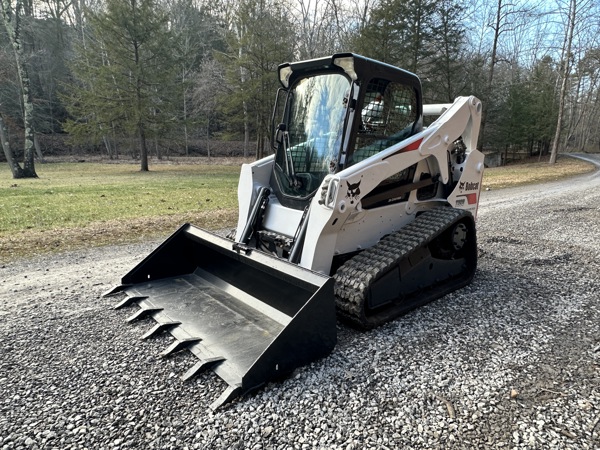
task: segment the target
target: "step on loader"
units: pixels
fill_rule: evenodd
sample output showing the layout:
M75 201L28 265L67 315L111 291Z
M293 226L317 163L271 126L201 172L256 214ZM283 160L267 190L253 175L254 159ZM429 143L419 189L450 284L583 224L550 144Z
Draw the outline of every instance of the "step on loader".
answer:
M144 337L167 331L175 338L173 344L163 352L164 356L186 348L200 359L182 378L186 379L209 367L230 386L213 404L215 408L330 353L336 344L336 318L362 329L370 329L468 284L475 274L477 259L475 223L484 165L482 154L476 149L482 105L474 96L456 98L452 104L423 105L420 81L416 74L348 52L323 58L279 65L278 73L281 86L276 97L272 123L273 155L242 167L238 187L239 215L236 229L229 239L185 223L182 227L122 278L121 283L104 295L122 294L118 308L136 304L139 308L130 321L150 315L157 323ZM423 125L428 116L438 116L427 126Z

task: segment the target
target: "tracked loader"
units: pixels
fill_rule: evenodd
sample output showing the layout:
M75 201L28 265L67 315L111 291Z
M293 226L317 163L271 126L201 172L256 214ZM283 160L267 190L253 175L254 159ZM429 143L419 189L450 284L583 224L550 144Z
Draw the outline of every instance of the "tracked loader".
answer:
M209 367L230 385L213 404L215 408L330 353L336 344L336 318L368 330L468 284L473 279L477 260L475 223L484 165L482 154L476 148L482 105L474 96L457 98L450 104L423 106L420 79L410 72L354 54L343 53L323 58L279 65L278 73L281 86L276 97L272 127L274 155L242 166L238 187L239 215L236 230L227 239L187 223L122 278L121 283L105 295L121 294L120 308L134 303L140 307L130 320L151 316L156 324L144 337L167 331L175 338L163 356L186 348L200 360L183 376L184 380ZM425 128L424 116L439 116Z

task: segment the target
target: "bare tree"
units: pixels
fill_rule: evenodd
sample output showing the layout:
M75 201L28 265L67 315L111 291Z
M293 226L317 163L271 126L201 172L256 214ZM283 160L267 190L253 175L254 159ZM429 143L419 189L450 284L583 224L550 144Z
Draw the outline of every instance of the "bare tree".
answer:
M565 29L565 36L563 48L563 55L561 64L562 68L561 73L561 85L559 95L558 117L555 135L553 141L549 163L552 164L556 163L559 145L561 136L564 118L566 94L569 81L569 76L571 69L571 53L578 9L577 8L577 0L570 0L567 15L567 21Z
M242 0L223 17L228 17L228 51L217 55L225 69L227 82L233 93L226 97L222 107L232 120L242 124L244 133L245 149L251 134L256 137L256 158L264 157L268 147L273 96L279 84L276 75L277 67L280 63L294 59L295 38L288 7L278 0Z
M578 150L585 151L591 147L591 141L596 139L600 145L599 134L597 130L598 117L600 113L600 48L596 47L588 48L579 62L576 74L578 80L577 85L577 92L576 103L581 105L577 112L577 116L571 120L569 136L573 136L574 144Z
M296 30L298 47L296 52L299 59L309 59L318 57L333 53L340 50L340 35L338 31L340 24L344 22L344 17L348 14L339 7L334 0L329 0L325 2L314 0L300 0L289 5L293 16L293 23ZM340 20L340 15L344 16Z
M525 17L530 17L534 12L536 8L528 3L518 4L505 0L496 0L496 7L491 11L487 26L492 29L493 35L489 60L489 67L487 75L487 82L484 95L484 105L486 105L483 112L480 130L480 143L484 143L486 125L487 121L488 113L493 104L492 95L494 88L494 79L497 65L499 61L499 51L503 35L509 33L519 33L523 28L527 28L527 21L522 19Z
M600 30L598 24L600 20L598 3L592 0L570 0L566 8L560 6L557 11L563 19L563 44L562 48L558 113L557 124L549 162L555 164L562 141L563 132L566 131L565 148L572 142L576 145L577 135L577 129L581 129L581 124L586 123L586 116L593 114L598 102L593 98L598 96L597 77L594 73L594 60L599 59L595 56L599 43L598 35ZM590 134L585 129L579 132L582 137Z
M192 95L193 111L202 119L205 132L206 145L207 149L207 156L211 158L211 148L210 144L211 136L211 128L213 124L213 120L218 112L219 103L226 94L225 80L223 74L223 69L219 63L212 59L206 59L202 64L201 69L197 76Z
M192 115L193 109L194 86L203 61L208 60L213 49L224 45L221 30L217 21L208 11L206 7L193 0L162 0L167 2L171 20L171 25L175 38L175 50L179 66L178 74L180 102L178 114L183 131L185 154L189 154L189 148L190 136L194 133L190 129L190 124L194 122Z
M0 0L2 22L6 30L15 59L20 90L20 98L24 135L23 166L13 158L10 147L3 142L2 146L10 166L13 178L37 178L34 162L34 152L35 154L33 119L33 106L29 74L27 68L23 42L22 27L22 21L30 11L26 4L19 0L13 5L12 0Z

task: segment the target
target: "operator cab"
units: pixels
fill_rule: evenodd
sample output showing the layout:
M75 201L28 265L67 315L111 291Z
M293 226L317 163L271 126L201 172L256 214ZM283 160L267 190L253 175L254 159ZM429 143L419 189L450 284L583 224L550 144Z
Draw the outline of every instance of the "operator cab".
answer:
M278 92L273 115L273 127L275 162L271 185L281 205L296 209L305 209L327 174L338 172L379 152L405 139L422 130L422 106L420 81L417 76L404 70L351 53L341 53L329 57L294 63L286 63L279 66L278 71L282 87Z

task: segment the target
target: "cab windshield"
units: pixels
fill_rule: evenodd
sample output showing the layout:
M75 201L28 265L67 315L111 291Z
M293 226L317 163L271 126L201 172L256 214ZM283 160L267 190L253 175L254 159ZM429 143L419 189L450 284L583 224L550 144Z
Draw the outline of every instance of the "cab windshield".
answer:
M319 187L326 174L335 171L342 142L344 123L350 89L350 80L343 74L323 74L302 79L291 89L288 97L286 118L276 155L275 172L280 189L284 195L295 197L307 197Z

